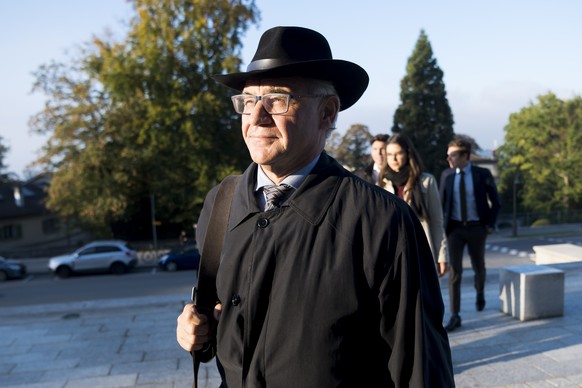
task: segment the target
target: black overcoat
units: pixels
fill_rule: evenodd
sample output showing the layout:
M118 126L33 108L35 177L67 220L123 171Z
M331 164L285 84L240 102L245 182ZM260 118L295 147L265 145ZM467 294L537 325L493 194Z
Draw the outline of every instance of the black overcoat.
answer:
M217 280L217 290L223 309L217 331L217 354L226 387L320 388L326 387L454 387L448 336L442 326L444 308L434 262L423 229L406 203L381 188L375 187L345 170L331 157L323 153L315 168L282 208L263 213L257 205L254 193L257 165L253 163L243 175L235 192ZM216 189L208 195L198 223L198 242L202 247L206 230Z

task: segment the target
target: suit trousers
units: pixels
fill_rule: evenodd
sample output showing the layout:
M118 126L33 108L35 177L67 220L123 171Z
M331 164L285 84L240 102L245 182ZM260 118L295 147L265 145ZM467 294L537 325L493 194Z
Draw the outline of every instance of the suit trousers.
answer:
M485 245L488 232L486 226L478 222L470 222L465 225L460 222L450 221L447 230L447 241L449 253L450 266L449 279L449 293L451 313L456 314L460 313L461 293L461 287L463 267L463 257L465 246L467 246L472 268L474 272L474 286L478 296L483 295L486 277L485 258Z

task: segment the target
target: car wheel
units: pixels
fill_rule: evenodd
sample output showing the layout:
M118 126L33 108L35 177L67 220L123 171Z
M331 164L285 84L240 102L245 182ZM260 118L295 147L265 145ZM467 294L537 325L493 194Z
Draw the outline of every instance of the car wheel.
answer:
M177 271L178 267L176 263L172 261L170 261L166 263L166 270L169 272L173 272Z
M112 262L110 269L111 273L118 275L124 274L127 270L127 268L123 263L119 262L114 262L113 264Z
M66 278L70 276L72 272L71 268L67 266L60 266L55 271L58 277L62 278Z
M0 282L6 281L8 278L7 274L3 271L0 271Z

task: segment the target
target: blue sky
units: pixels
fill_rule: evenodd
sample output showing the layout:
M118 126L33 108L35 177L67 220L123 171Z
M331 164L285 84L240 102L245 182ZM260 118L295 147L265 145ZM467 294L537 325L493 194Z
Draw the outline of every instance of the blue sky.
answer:
M360 101L351 108L341 113L338 122L338 130L342 133L353 124L366 124L372 133L390 133L393 114L399 103L400 82L405 73L406 64L422 28L426 32L438 63L443 72L448 97L455 121L454 132L472 135L483 149L491 149L503 143L503 127L508 123L509 115L536 101L537 96L551 92L566 100L582 94L582 53L580 49L582 2L575 0L492 0L479 2L458 0L422 1L363 0L345 4L336 0L303 0L287 1L257 0L261 14L260 27L250 27L244 39L243 61L250 62L262 31L276 25L299 25L319 30L329 41L335 58L353 61L365 68L370 76L370 86ZM78 46L90 40L93 35L103 36L108 29L118 38L123 37L131 11L130 5L124 0L30 0L0 2L0 118L0 135L10 150L5 160L9 171L22 175L28 164L33 161L46 138L29 132L28 123L29 117L42 110L45 96L30 93L34 79L32 73L41 65L52 61L67 62Z

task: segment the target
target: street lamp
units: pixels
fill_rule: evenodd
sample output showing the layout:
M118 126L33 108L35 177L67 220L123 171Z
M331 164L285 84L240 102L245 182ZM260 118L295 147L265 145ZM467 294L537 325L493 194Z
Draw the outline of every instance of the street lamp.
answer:
M156 220L155 198L154 194L150 192L150 198L151 218L152 230L153 248L156 255L157 255L157 234L156 227L158 223Z

